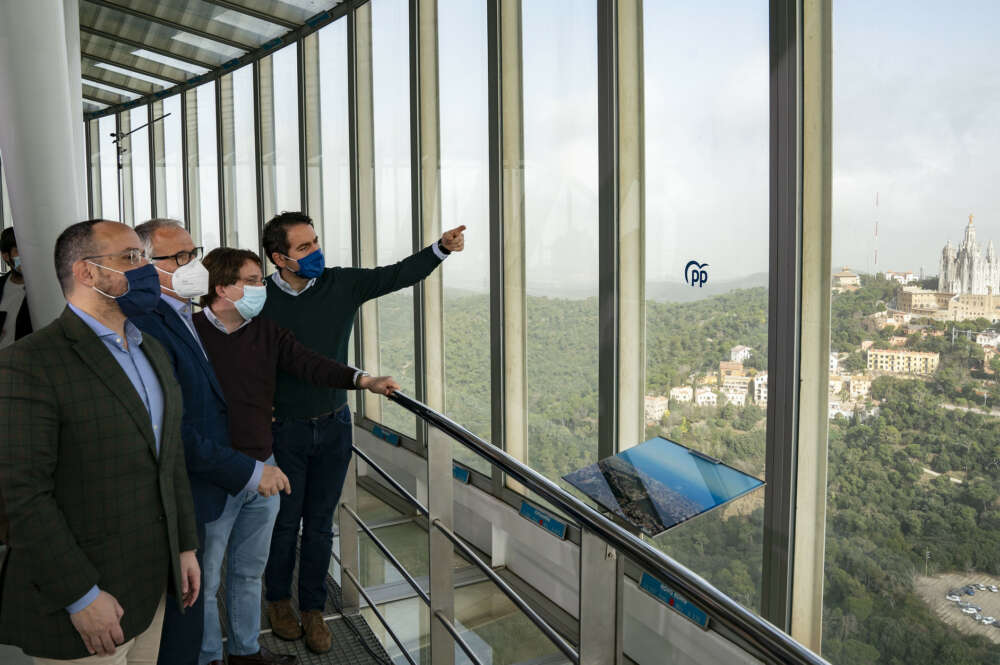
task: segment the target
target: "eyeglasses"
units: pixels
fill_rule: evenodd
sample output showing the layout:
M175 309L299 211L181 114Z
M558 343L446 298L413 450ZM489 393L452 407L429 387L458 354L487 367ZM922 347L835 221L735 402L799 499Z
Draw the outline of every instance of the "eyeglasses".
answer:
M190 261L201 258L203 247L196 247L192 250L183 250L178 252L173 255L163 256L158 256L150 257L154 260L162 260L173 259L179 267L188 264Z
M145 251L137 248L133 248L122 252L99 255L89 256L83 257L83 260L97 259L101 258L112 257L119 258L123 260L127 260L133 266L138 265L146 256Z
M237 282L238 281L250 286L263 286L265 283L263 279L250 279L238 278Z

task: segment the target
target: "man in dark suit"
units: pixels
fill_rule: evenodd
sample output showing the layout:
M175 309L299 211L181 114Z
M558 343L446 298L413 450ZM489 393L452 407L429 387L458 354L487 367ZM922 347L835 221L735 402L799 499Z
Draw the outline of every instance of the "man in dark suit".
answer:
M144 336L126 320L119 306L125 299L148 304L148 268L138 238L130 227L96 219L68 227L56 241L55 265L68 305L57 321L0 352L0 488L10 523L8 560L0 586L0 642L17 645L41 664L67 660L127 665L155 662L169 579L179 604L191 605L200 593L200 571L194 552L199 544L181 440L182 397L166 352L152 337Z
M201 540L204 541L204 525L220 517L228 497L255 490L266 497L288 489L288 480L278 467L266 465L232 448L228 425L228 411L223 392L193 326L191 298L207 293L207 271L199 264L200 248L195 247L188 232L175 220L151 220L135 228L159 276L161 291L159 302L151 313L137 313L130 318L140 330L156 338L166 348L183 392L184 408L182 428L186 460ZM164 620L163 643L159 661L161 665L197 665L203 635L204 603L200 601L192 610L183 614L169 609ZM267 662L269 654L261 653L262 659ZM204 270L204 285L200 275Z
M0 233L0 258L10 268L8 272L0 276L0 350L32 332L32 326L21 268L21 261L18 251L13 227L9 227Z

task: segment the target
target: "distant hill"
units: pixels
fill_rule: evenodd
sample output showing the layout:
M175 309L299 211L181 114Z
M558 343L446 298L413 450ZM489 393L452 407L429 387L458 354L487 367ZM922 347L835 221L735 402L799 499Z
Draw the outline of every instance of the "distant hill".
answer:
M768 288L768 273L762 272L748 275L739 279L714 281L710 278L704 287L693 287L681 282L648 282L646 286L646 299L663 302L690 302L704 299L724 294L734 290L761 287Z

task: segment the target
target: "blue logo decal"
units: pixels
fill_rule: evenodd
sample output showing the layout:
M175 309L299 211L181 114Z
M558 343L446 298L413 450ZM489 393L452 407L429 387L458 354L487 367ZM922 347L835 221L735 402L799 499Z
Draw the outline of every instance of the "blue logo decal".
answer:
M705 269L710 265L706 263L701 264L694 260L690 260L686 265L684 271L684 281L692 287L696 286L703 287L707 282L708 278L708 274Z

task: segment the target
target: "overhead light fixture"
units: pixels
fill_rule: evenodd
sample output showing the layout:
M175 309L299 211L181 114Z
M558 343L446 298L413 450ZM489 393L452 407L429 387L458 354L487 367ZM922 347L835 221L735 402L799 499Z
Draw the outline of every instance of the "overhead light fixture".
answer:
M106 70L121 74L128 77L141 80L166 88L172 87L173 83L145 74L126 69L118 66L101 62L95 62L95 66Z
M195 75L199 75L204 74L210 71L209 69L180 60L172 57L166 56L144 49L139 49L132 52L132 55L188 72Z

